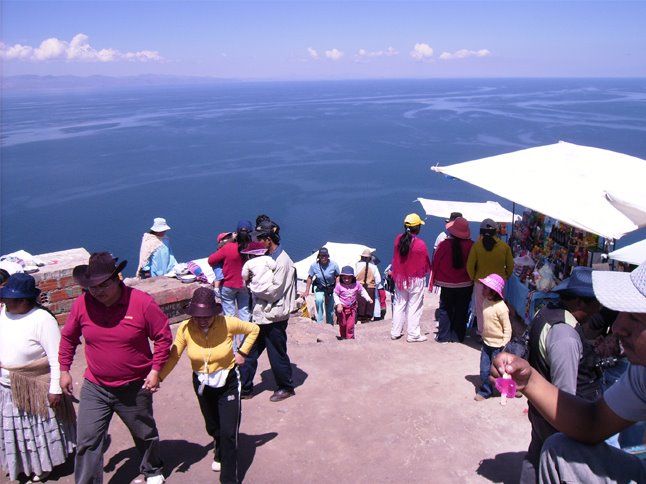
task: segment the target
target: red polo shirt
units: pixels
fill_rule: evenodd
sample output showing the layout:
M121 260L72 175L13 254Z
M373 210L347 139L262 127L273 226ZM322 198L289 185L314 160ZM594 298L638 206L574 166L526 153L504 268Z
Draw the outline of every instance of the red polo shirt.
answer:
M243 264L242 258L238 250L238 246L237 242L229 242L223 246L214 253L209 256L208 261L209 265L214 266L221 263L224 277L222 284L224 287L235 288L243 288L245 285L241 275Z
M166 317L150 295L122 284L122 294L118 301L110 307L105 306L88 293L81 295L74 303L67 321L61 332L61 340L59 348L59 361L62 371L69 371L81 336L85 339L85 352L87 367L83 377L96 384L108 387L118 387L136 380L144 380L152 368L160 371L169 356L169 350L172 343L172 334ZM151 350L149 340L154 341L154 354Z

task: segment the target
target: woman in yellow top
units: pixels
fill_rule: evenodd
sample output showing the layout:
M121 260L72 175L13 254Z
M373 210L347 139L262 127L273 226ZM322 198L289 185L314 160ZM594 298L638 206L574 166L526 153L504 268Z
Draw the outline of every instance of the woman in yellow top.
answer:
M213 289L201 286L194 293L185 312L192 317L180 324L172 347L169 359L159 374L162 381L174 368L185 348L190 359L193 372L193 385L208 433L214 440L214 460L212 464L212 471L221 471L220 483L238 483L237 462L237 445L241 411L238 366L244 364L246 355L254 343L259 332L259 328L256 324L245 322L234 317L223 316L221 304L217 303ZM237 334L247 335L244 342L234 355L233 349L233 336Z
M466 264L466 268L469 275L474 282L474 291L475 313L477 320L477 334L482 335L484 318L483 313L483 307L485 299L484 290L485 286L479 281L491 274L497 274L506 280L513 274L514 262L511 249L506 243L497 237L497 224L491 219L487 218L481 222L480 229L481 238L471 247Z

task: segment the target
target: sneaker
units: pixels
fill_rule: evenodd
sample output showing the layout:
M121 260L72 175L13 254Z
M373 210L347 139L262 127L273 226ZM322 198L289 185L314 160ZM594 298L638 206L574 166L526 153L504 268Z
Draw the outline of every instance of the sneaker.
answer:
M407 342L411 343L416 342L422 342L427 341L428 338L424 335L421 335L415 338L407 338Z
M391 340L396 340L400 339L403 335L395 336L391 335Z
M31 480L33 482L42 482L46 481L50 474L50 472L43 472L43 473L39 475L35 475Z
M214 460L211 465L211 470L215 472L220 472L221 470L221 463L217 461Z
M164 476L160 474L160 475L151 476L146 479L146 484L162 484L166 481L165 480Z
M479 401L483 401L487 399L488 398L479 393L477 393L474 397L474 401L481 402Z

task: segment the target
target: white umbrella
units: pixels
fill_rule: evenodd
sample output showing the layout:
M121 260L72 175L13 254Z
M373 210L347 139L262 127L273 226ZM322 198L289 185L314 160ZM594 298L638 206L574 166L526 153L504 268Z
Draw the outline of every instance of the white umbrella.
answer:
M431 170L460 179L575 227L609 238L617 239L640 227L608 201L605 193L611 193L619 199L637 193L644 193L643 183L646 178L646 160L608 150L560 142L555 144L537 147L461 163L445 167L435 166Z
M646 260L646 239L641 241L640 241L621 248L609 253L608 256L611 259L635 265L639 265Z
M511 223L513 215L514 221L519 220L522 216L515 214L504 208L498 203L493 201L481 202L467 202L436 200L421 198L416 200L420 202L427 215L448 219L452 212L459 212L466 220L474 222L480 222L486 218L490 218L496 222Z

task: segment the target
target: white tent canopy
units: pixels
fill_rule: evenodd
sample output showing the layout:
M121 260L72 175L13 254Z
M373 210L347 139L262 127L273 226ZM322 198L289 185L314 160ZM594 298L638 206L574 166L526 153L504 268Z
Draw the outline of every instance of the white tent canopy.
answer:
M431 170L460 179L580 229L606 237L617 239L640 227L608 201L605 193L610 193L619 199L629 198L636 193L644 194L643 184L646 179L646 161L635 157L603 149L577 145L565 142L532 148L443 167L435 166ZM636 202L641 206L645 205L643 198Z
M636 265L639 265L646 260L646 239L641 241L640 241L621 248L609 253L608 256L611 259Z
M634 194L630 200L622 196L618 196L612 193L606 193L606 197L611 204L618 210L628 217L632 222L636 224L639 228L646 227L646 195L645 197L642 191L640 195Z
M514 221L521 219L520 215L516 215L502 207L499 203L491 201L483 202L470 202L450 201L436 200L421 198L416 199L420 202L427 215L448 219L452 212L460 212L465 219L472 222L480 222L486 218L490 218L496 222L511 223L514 215Z
M365 249L369 249L374 252L376 250L365 245L357 244L343 243L327 242L321 246L326 247L330 254L330 259L338 264L340 270L344 265L349 265L354 268L357 262L360 260L361 254ZM318 250L306 258L299 261L294 264L296 268L298 280L303 280L307 279L309 269L312 263L316 261Z

